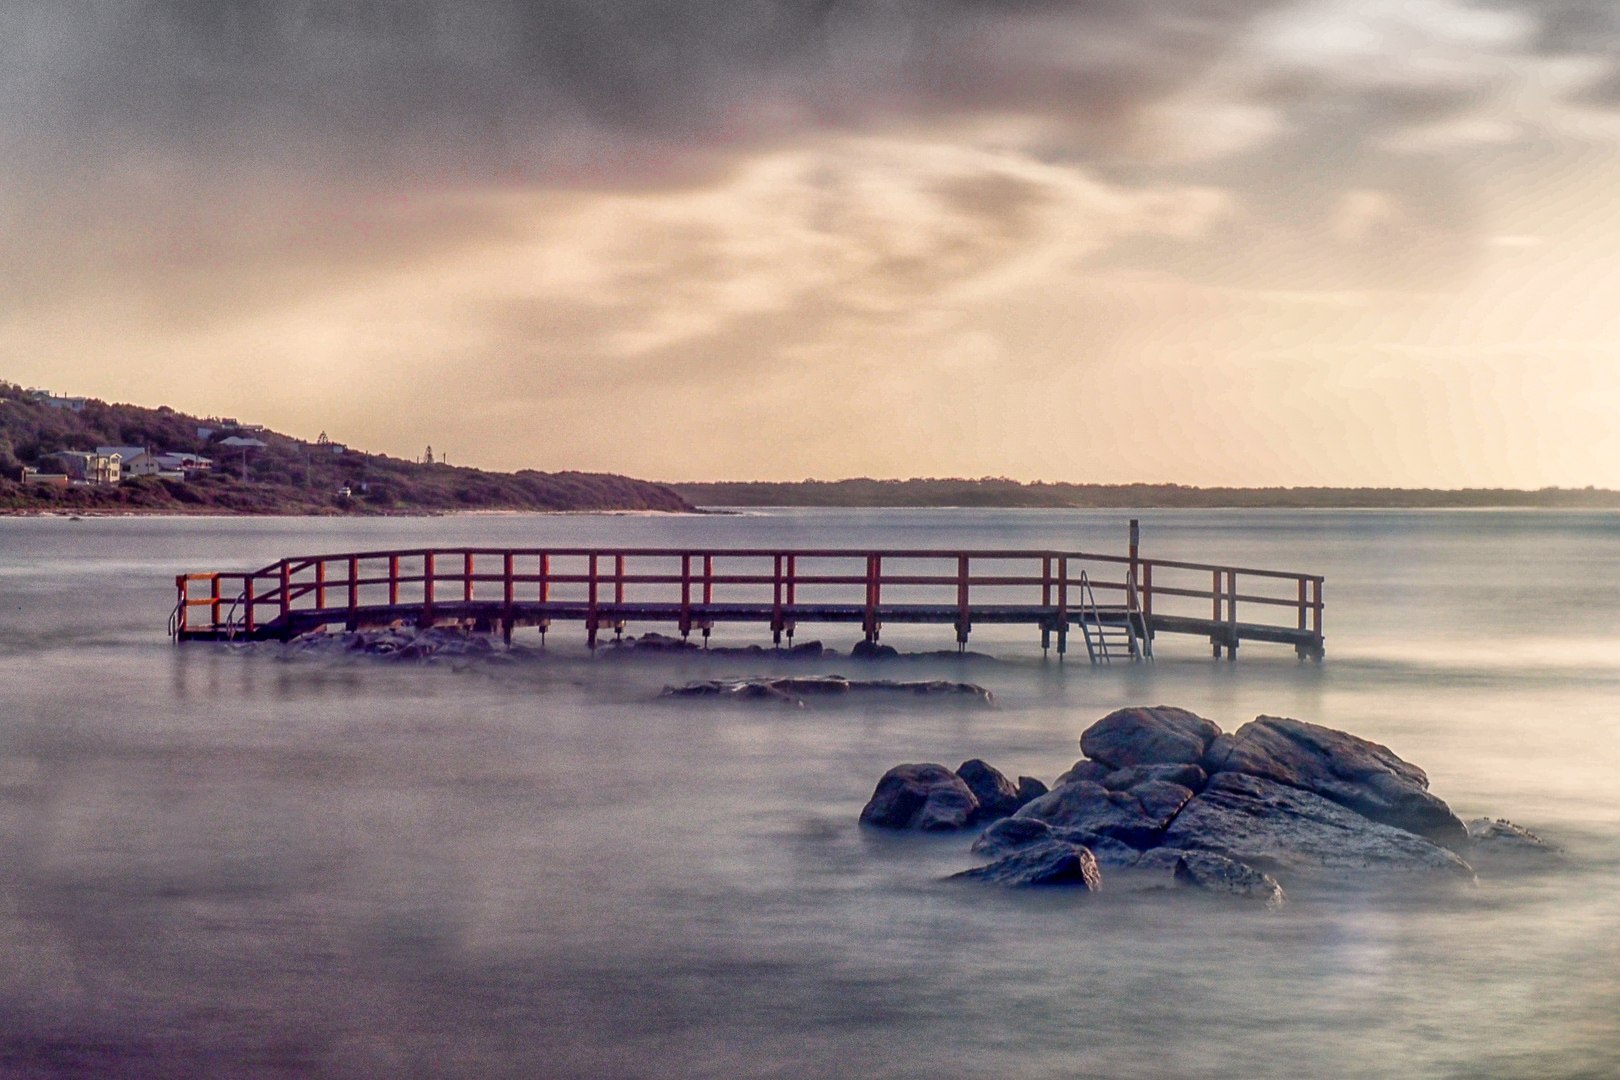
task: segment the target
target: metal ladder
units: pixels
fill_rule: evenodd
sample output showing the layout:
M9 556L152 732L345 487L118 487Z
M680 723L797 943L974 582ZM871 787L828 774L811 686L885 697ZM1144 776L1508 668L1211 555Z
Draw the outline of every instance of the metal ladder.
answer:
M1079 621L1091 663L1096 664L1111 664L1114 658L1136 660L1143 659L1143 652L1137 641L1137 622L1141 622L1139 609L1132 614L1134 591L1127 585L1127 617L1124 623L1104 623L1088 574L1083 570L1079 581L1080 601Z

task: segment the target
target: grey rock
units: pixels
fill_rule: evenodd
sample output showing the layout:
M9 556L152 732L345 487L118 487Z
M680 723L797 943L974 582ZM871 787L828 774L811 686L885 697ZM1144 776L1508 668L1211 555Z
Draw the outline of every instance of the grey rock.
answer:
M1115 839L1081 829L1054 828L1037 819L1013 817L995 822L976 839L970 849L973 853L996 859L1034 844L1051 840L1057 840L1086 847L1091 850L1099 866L1121 868L1135 865L1139 852Z
M1222 732L1215 723L1183 709L1167 706L1127 708L1115 711L1094 724L1081 735L1080 745L1086 757L1118 769L1154 764L1194 764L1199 762L1210 744Z
M1148 780L1129 789L1128 793L1136 798L1147 816L1161 823L1161 828L1169 824L1189 800L1195 796L1190 788L1163 780Z
M1227 772L1212 776L1204 791L1188 802L1165 831L1162 846L1186 850L1211 851L1282 879L1359 876L1427 875L1472 878L1472 868L1453 852L1405 830L1377 823L1311 792L1241 773Z
M1279 907L1285 900L1285 894L1275 879L1245 864L1215 853L1200 851L1182 851L1170 866L1170 874L1175 884L1264 902L1269 907ZM1143 854L1138 866L1153 861L1154 851Z
M1191 764L1155 764L1136 766L1107 773L1099 782L1109 790L1127 790L1149 780L1165 781L1185 787L1196 793L1202 789L1207 781L1207 775L1201 767Z
M987 865L954 874L953 878L978 881L1008 887L1063 886L1093 893L1101 888L1102 877L1093 854L1085 847L1053 839L1047 839L1017 850Z
M853 647L850 654L852 658L865 659L884 659L899 657L898 650L890 646L871 641L863 640Z
M973 793L978 803L980 820L1008 816L1020 808L1019 791L1006 776L980 759L972 759L963 763L955 772Z
M1529 830L1503 819L1478 818L1465 823L1470 841L1467 851L1469 858L1484 866L1517 865L1523 867L1543 866L1556 861L1563 853L1561 849L1549 843Z
M1027 776L1020 776L1018 779L1017 796L1019 808L1020 807L1047 793L1049 789L1043 782L1036 778Z
M1333 729L1296 720L1262 716L1233 733L1216 739L1204 754L1203 767L1212 774L1223 771L1247 774L1315 793L1372 820L1412 832L1448 847L1462 848L1468 843L1468 832L1444 802L1427 791L1428 781L1423 770L1399 758L1388 748Z
M1084 781L1098 783L1116 770L1102 763L1083 759L1076 762L1069 770L1057 777L1052 786L1055 789L1069 783Z
M863 824L890 829L910 829L924 831L952 831L966 827L978 809L977 799L962 779L940 764L902 764L891 769L880 779L871 798L861 812L860 820Z
M1134 792L1111 792L1093 782L1079 781L1061 786L1021 808L1013 817L1039 819L1054 827L1080 829L1112 838L1139 850L1156 846L1170 815L1150 812ZM1155 807L1162 809L1160 800L1155 799Z

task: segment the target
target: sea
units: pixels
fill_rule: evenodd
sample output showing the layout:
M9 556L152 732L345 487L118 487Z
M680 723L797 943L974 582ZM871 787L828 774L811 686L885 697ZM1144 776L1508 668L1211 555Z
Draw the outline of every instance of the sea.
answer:
M478 515L374 519L0 517L0 1077L755 1078L1620 1078L1620 513L1548 511L1191 511L782 509L699 515ZM1324 575L1326 658L1316 664L1285 646L1246 643L1236 661L1214 659L1207 640L1160 635L1153 662L1091 666L1074 640L1061 660L1028 627L974 629L970 656L851 660L856 627L798 627L843 655L793 663L747 655L592 656L577 625L517 632L521 663L397 663L168 639L176 573L259 567L289 555L435 545L1078 549L1124 553L1127 517L1140 518L1143 556ZM1231 730L1264 713L1353 731L1420 765L1460 817L1509 818L1565 850L1555 869L1423 892L1366 880L1294 896L1276 910L1189 890L1005 891L947 879L975 863L966 836L875 835L856 821L878 778L895 763L984 761L1049 782L1077 759L1079 733L1114 708L1157 703L1187 707ZM782 672L978 682L994 702L880 693L810 702L667 700L665 685ZM950 627L892 628L882 639L907 653L954 649ZM717 629L715 644L770 644L764 628Z

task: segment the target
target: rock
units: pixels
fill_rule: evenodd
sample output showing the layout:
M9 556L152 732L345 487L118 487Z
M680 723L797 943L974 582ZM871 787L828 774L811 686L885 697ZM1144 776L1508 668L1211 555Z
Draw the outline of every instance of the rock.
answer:
M911 829L923 831L949 831L965 828L978 809L977 800L963 780L940 764L901 764L889 770L879 781L871 798L861 812L860 820L863 824L892 829Z
M737 699L772 699L802 706L804 697L845 695L855 692L902 692L925 696L952 696L971 697L987 703L994 699L989 690L975 684L950 682L943 680L900 682L885 680L850 680L838 675L700 681L678 687L666 686L660 696L680 698L705 697L725 697Z
M1223 771L1246 774L1315 793L1376 822L1401 828L1448 847L1463 848L1468 842L1467 830L1444 802L1427 791L1428 781L1423 770L1406 762L1385 747L1336 730L1296 720L1262 716L1231 734L1216 739L1204 754L1203 767L1212 774Z
M1098 891L1101 887L1102 878L1094 856L1086 847L1048 838L1018 850L986 865L956 874L952 878L972 880L1008 887L1064 886L1090 892Z
M1062 774L1054 781L1053 788L1055 789L1069 783L1084 781L1099 783L1106 777L1117 770L1098 762L1083 759L1078 761L1066 772Z
M1203 792L1187 802L1163 834L1163 846L1184 850L1211 851L1280 878L1355 875L1374 878L1421 874L1472 878L1472 868L1453 852L1405 830L1374 822L1316 794L1243 773L1227 772L1214 774Z
M1175 885L1264 901L1270 907L1278 906L1286 900L1283 891L1274 878L1245 864L1212 852L1157 848L1141 854L1135 866L1137 872L1162 870Z
M853 647L850 654L852 658L865 659L882 659L898 657L899 653L895 648L872 641L862 640Z
M1210 744L1222 732L1215 723L1182 709L1166 706L1140 707L1117 710L1091 726L1082 734L1080 742L1083 753L1089 758L1117 769L1154 764L1194 764L1199 762Z
M1080 781L1063 785L1019 809L1014 818L1034 818L1054 827L1080 829L1112 838L1139 850L1155 846L1173 810L1168 814L1160 812L1167 801L1159 791L1151 792L1156 809L1150 812L1134 792L1111 792L1092 782ZM1180 789L1187 795L1176 803L1177 810L1191 795L1190 791Z
M1503 819L1478 818L1465 823L1470 842L1467 850L1469 858L1483 865L1515 865L1526 868L1548 864L1562 855L1562 850L1544 840L1532 832Z
M1017 795L1018 806L1020 807L1047 793L1049 789L1043 782L1036 778L1027 776L1020 776L1018 780Z
M996 858L1046 840L1057 840L1086 847L1091 851L1100 866L1120 868L1132 866L1141 853L1117 840L1081 829L1054 828L1037 819L1013 817L995 822L976 839L970 849L975 854Z
M1154 764L1136 766L1107 773L1099 782L1109 790L1127 790L1149 780L1166 781L1189 789L1195 793L1202 790L1207 780L1207 773L1197 765L1185 764Z
M956 772L974 794L979 806L979 816L981 820L1009 816L1021 807L1018 789L1000 772L980 759L972 759L963 763Z
M1148 780L1129 789L1128 793L1136 798L1147 816L1162 823L1161 827L1168 825L1195 793L1189 788L1162 780Z

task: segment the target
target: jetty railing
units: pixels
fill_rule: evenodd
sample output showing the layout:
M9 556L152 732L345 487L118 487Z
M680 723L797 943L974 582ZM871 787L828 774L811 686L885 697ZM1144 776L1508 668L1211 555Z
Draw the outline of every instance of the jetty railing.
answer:
M1121 626L1148 639L1161 632L1206 636L1218 657L1247 639L1292 644L1301 657L1323 655L1323 577L1309 574L1075 551L965 550L549 548L503 549L461 547L372 551L287 558L254 571L185 574L177 577L177 604L171 625L177 640L287 638L335 623L354 630L405 621L421 627L454 622L510 635L516 626L538 626L544 634L553 620L581 621L592 648L604 628L620 634L628 623L673 624L683 637L723 622L765 623L778 644L801 623L858 623L867 641L876 641L885 624L938 623L954 625L959 646L977 624L1016 623L1039 626L1045 647L1056 634L1061 653L1070 627L1086 620ZM1081 573L1103 601L1094 607L1079 603Z

